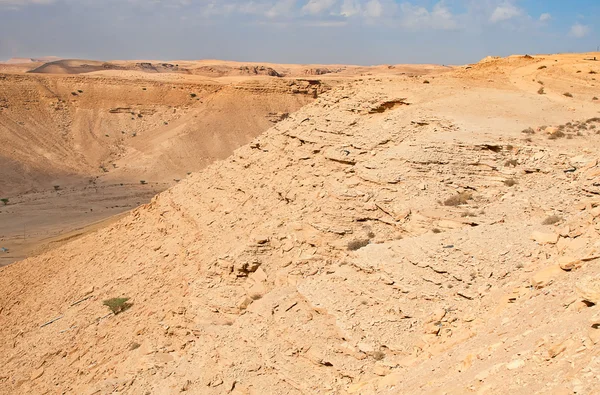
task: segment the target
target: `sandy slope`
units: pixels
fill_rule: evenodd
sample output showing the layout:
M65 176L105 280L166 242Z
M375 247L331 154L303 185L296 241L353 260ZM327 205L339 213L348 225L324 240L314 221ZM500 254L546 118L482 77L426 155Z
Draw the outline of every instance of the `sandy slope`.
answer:
M113 70L111 75L89 73L76 76L65 75L8 73L0 75L0 162L2 169L0 197L9 199L9 205L0 209L0 247L9 248L10 254L0 254L0 265L24 258L44 239L103 219L146 202L154 195L217 159L222 159L289 113L314 100L314 96L330 88L325 84L310 85L308 81L255 76L247 76L229 80L171 74L156 74ZM80 61L61 61L61 67L80 67ZM147 185L140 188L142 179ZM70 69L66 74L77 73Z
M592 98L597 89L592 71L600 72L600 66L582 54L492 60L444 74L425 77L375 75L342 84L290 116L224 160L213 163L114 224L37 257L0 269L0 364L1 393L168 394L182 392L205 394L419 393L462 394L595 393L600 371L600 284L600 169L599 156L600 104ZM131 308L112 316L101 301L118 296L130 296ZM538 94L532 78L543 78L546 94ZM461 205L443 204L460 193L465 198ZM542 224L549 216L557 216L553 224ZM573 98L562 96L567 85Z

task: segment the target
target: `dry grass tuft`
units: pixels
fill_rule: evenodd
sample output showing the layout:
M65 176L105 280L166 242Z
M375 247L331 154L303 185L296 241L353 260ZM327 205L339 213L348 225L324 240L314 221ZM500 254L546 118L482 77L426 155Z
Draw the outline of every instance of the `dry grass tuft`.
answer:
M523 130L521 133L526 134L532 135L530 134L535 134L535 132L533 128L529 127L529 128Z
M573 96L571 93L567 92L563 94L563 95L567 97L572 98Z
M517 185L518 182L514 179L508 179L504 181L504 184L509 187L513 187L513 186Z
M444 205L447 206L456 206L468 204L466 203L473 198L472 194L469 192L461 192L449 198L445 201L444 200Z
M356 251L367 246L370 242L368 239L358 239L360 240L355 240L348 243L347 247L349 251Z
M553 225L557 223L562 221L562 218L556 215L553 215L548 217L541 223L544 225Z
M555 140L560 138L564 138L566 136L565 133L560 130L558 130L550 134L548 138L551 140Z

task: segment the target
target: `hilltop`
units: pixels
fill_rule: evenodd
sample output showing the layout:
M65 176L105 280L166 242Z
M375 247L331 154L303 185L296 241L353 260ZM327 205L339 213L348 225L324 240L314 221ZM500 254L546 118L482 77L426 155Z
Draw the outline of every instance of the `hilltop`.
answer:
M495 57L470 66L407 73L384 66L338 81L224 159L219 158L111 224L47 252L0 269L0 353L2 393L128 393L277 394L334 393L344 394L593 393L600 370L600 165L600 94L596 79L600 66L593 54ZM129 297L125 310L113 315L102 302L115 297ZM167 98L187 101L188 88ZM65 93L75 88L81 80L69 80ZM151 90L168 89L158 82Z

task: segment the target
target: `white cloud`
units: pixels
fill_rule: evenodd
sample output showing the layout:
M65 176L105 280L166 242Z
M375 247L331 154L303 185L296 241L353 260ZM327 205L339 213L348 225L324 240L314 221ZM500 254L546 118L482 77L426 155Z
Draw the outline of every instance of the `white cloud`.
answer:
M441 2L435 5L431 11L430 11L423 7L413 5L409 3L404 3L399 7L403 15L401 24L404 27L412 29L431 29L450 30L458 28L458 24L455 19L455 17L447 7Z
M301 9L306 13L314 15L316 14L320 14L331 9L335 4L338 0L309 0L307 4Z
M524 13L522 10L511 3L506 2L496 7L490 17L490 21L493 23L504 21L520 16Z
M581 23L577 22L571 28L569 35L576 38L582 38L586 36L591 33L591 29L589 26L580 24Z
M365 8L364 14L366 17L371 18L377 18L382 16L383 12L383 7L379 0L369 0L365 5L364 10Z
M345 17L351 17L356 15L360 13L361 11L361 6L359 1L355 0L344 0L341 6L340 15L341 15Z
M547 13L542 13L539 18L539 21L544 22L550 21L552 18L551 14Z

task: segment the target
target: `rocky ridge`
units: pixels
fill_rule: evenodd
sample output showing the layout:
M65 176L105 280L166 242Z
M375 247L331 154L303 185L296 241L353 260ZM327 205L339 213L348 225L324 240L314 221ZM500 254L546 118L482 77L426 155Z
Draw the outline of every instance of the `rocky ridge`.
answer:
M114 225L43 255L0 270L1 333L2 391L14 392L254 394L355 393L593 393L600 370L598 287L600 248L600 166L597 155L600 137L590 126L568 139L552 139L541 125L574 118L568 106L503 84L491 89L486 82L462 80L465 89L455 89L457 75L437 77L426 88L413 78L368 79L337 87L285 119L227 159L185 179ZM108 312L101 301L118 296L131 297L132 307L118 315ZM592 119L598 108L582 101L576 124L600 125ZM494 103L480 103L481 93L494 89ZM532 102L541 109L536 116L527 111Z

